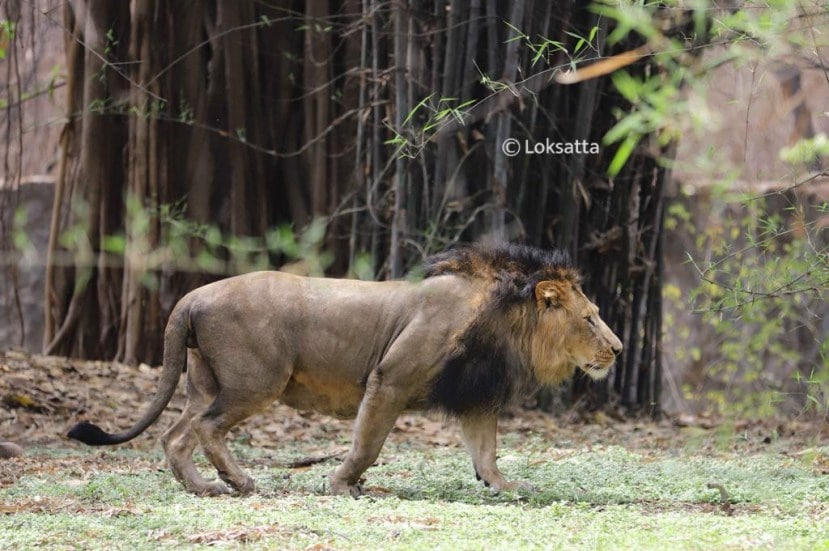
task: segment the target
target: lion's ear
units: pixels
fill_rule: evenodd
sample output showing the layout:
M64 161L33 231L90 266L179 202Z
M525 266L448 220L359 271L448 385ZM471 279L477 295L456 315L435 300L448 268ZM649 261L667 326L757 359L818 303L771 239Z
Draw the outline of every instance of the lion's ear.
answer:
M538 283L535 288L535 296L539 305L544 305L548 307L558 307L565 303L570 292L569 283L562 281L556 281L546 280Z

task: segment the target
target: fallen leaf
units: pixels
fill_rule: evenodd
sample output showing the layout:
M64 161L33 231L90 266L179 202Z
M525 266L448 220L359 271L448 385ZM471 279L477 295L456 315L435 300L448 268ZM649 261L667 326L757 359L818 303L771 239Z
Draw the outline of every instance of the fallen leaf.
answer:
M3 402L6 406L11 407L33 408L35 404L34 400L30 396L23 394L6 394L3 398Z

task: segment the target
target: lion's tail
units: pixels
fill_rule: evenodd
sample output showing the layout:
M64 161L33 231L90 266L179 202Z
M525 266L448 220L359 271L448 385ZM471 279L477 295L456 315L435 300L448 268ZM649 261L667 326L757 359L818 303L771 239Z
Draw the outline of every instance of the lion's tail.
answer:
M81 422L72 427L67 434L68 437L93 446L120 444L131 440L143 432L156 421L174 395L181 374L186 364L186 345L189 332L189 301L182 300L176 306L170 316L165 333L163 368L159 387L155 396L147 411L135 425L125 431L113 434L106 432L96 425L88 422Z

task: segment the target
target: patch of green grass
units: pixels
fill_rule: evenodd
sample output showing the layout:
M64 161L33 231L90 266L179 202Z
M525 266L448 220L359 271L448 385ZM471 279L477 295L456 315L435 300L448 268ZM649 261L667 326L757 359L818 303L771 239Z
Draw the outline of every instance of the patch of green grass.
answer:
M24 473L13 485L0 489L0 502L7 513L0 518L0 546L11 549L55 548L155 549L160 546L205 548L218 545L256 549L323 547L342 549L498 549L571 548L701 549L724 548L829 549L829 477L811 462L775 454L719 455L713 458L686 452L630 452L620 447L550 448L535 442L518 449L509 441L501 451L500 465L508 477L532 483L538 491L495 495L476 481L466 454L458 448L422 448L388 444L376 466L367 471L366 496L358 499L325 496L326 476L336 464L336 459L298 470L269 465L303 453L289 447L277 453L238 447L241 462L257 479L258 493L248 497L200 498L186 494L163 465L160 453L125 450L56 452L44 450L28 457ZM721 505L719 492L706 486L709 481L724 486L729 504ZM829 448L817 448L814 454L826 458Z

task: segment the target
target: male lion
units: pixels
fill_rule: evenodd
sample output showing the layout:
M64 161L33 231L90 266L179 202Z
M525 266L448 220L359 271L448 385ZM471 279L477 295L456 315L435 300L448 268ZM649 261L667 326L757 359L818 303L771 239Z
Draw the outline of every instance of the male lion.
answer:
M358 479L376 459L400 412L412 409L436 409L458 418L477 477L496 490L513 489L524 485L506 480L496 465L496 415L537 384L557 384L580 368L594 379L604 378L623 345L599 316L597 307L582 294L578 276L565 254L516 244L494 247L468 246L438 254L429 260L423 281L370 282L300 277L279 272L259 272L226 279L196 289L179 301L170 315L165 334L164 364L159 391L144 416L129 430L112 435L87 422L76 424L67 435L90 445L119 444L136 437L157 419L171 398L187 361L187 403L180 417L164 435L163 442L170 469L187 490L200 495L217 495L231 491L220 481L207 482L196 469L191 456L199 443L222 480L242 495L254 490L254 481L237 464L223 441L229 429L278 399L290 406L342 418L356 418L351 450L330 476L331 493L359 495Z

